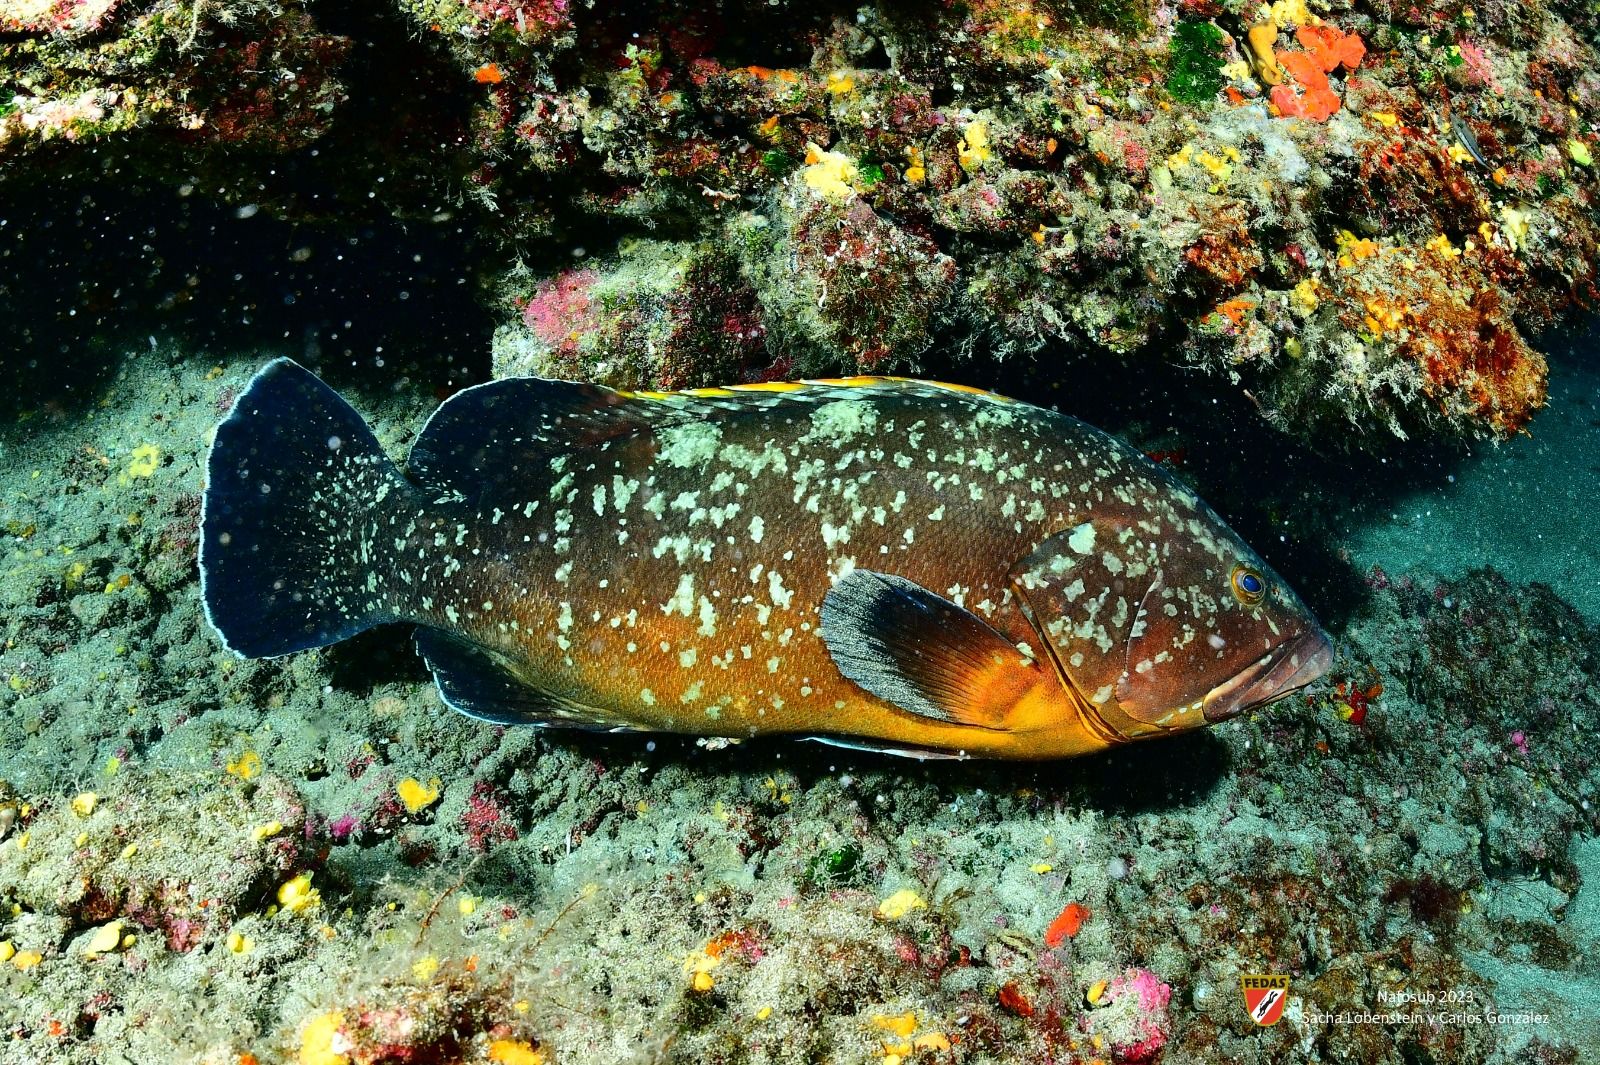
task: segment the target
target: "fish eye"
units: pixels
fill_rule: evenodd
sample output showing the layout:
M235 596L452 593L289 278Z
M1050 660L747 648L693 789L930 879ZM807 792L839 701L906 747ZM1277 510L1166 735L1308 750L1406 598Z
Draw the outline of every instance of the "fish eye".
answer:
M1259 571L1241 563L1233 568L1230 582L1233 593L1240 602L1246 605L1258 605L1265 597L1267 587L1265 579Z

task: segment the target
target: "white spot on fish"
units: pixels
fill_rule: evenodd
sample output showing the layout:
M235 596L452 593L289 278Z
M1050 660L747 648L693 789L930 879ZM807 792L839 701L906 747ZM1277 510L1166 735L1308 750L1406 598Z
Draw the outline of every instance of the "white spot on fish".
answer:
M634 493L639 489L639 482L635 480L626 480L619 475L614 475L612 481L612 493L616 509L620 511L625 510Z
M685 618L692 617L696 604L694 593L694 578L692 573L684 573L680 575L677 587L673 597L663 604L662 609L665 614L681 613Z
M672 426L656 434L658 460L674 467L683 468L702 466L716 457L722 437L721 428L713 422L701 421Z
M874 433L877 422L877 412L867 401L853 399L830 402L819 407L811 414L811 430L798 441L803 444L818 440L840 445L858 435Z

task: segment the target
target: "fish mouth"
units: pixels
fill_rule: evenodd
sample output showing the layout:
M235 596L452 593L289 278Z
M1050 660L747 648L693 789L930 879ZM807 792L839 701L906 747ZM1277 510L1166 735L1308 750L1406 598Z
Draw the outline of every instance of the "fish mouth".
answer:
M1203 700L1203 717L1210 723L1221 722L1280 699L1310 684L1329 670L1334 662L1331 640L1319 629L1313 629L1292 640L1287 641L1235 677L1213 689Z

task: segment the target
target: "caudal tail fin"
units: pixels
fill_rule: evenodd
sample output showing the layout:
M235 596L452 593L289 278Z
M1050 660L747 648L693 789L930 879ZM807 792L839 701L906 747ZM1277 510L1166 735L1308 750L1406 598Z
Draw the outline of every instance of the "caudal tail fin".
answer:
M391 516L416 501L416 494L358 413L320 379L293 361L282 357L260 369L217 430L209 455L203 506L199 565L206 618L230 650L247 657L271 657L330 644L402 615L392 582L385 580L383 545L393 541Z

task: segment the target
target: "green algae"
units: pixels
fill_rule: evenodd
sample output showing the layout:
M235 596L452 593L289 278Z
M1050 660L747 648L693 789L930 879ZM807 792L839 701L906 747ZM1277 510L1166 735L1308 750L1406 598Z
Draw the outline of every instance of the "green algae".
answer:
M794 171L799 165L798 161L791 155L781 150L774 149L763 153L762 158L762 165L767 172L777 177L783 177Z
M835 884L845 884L853 882L862 858L861 849L853 844L840 847L817 855L806 866L804 880L813 887L820 888Z
M1183 19L1175 26L1169 50L1169 66L1166 84L1167 91L1173 98L1189 104L1200 105L1213 101L1224 83L1220 70L1223 39L1222 31L1209 21Z

